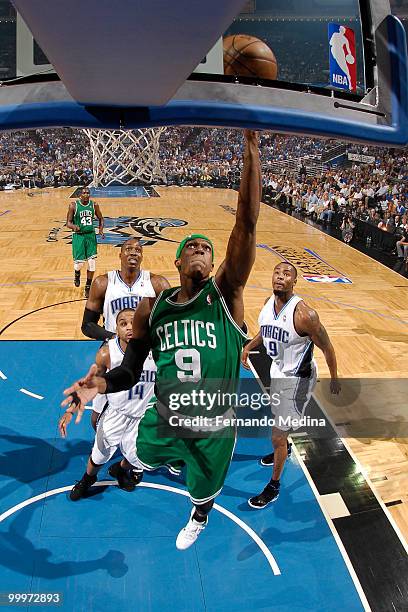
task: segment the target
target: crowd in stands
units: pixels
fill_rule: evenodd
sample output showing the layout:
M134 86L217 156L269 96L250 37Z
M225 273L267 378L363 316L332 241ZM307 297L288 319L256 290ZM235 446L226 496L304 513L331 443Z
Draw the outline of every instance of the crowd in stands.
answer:
M321 163L324 153L339 145L338 141L323 140L307 137L286 136L263 132L260 139L260 144L263 173L264 200L285 210L324 225L332 225L342 230L344 240L350 241L354 229L371 226L395 238L383 243L401 256L408 255L408 219L408 150L383 149L358 145L347 145L347 151L371 156L374 163L336 166ZM92 180L92 157L88 139L83 131L68 128L36 130L4 133L0 135L0 189L9 189L22 187L39 188L89 184ZM166 185L236 188L239 184L242 161L243 138L240 129L169 128L162 134L160 144L160 161Z
M407 259L408 253L408 156L404 153L394 155L386 154L379 158L375 165L355 165L348 168L337 168L327 169L322 175L307 176L302 165L297 177L278 176L273 173L264 173L265 186L264 199L286 211L321 224L340 228L344 242L351 242L354 233L361 238L365 238L368 246L377 246L390 251L395 251L398 257Z
M230 129L177 128L167 130L162 137L160 149L161 166L167 176L167 184L204 186L208 185L232 187L239 183L242 160L243 139L241 131ZM326 148L338 144L337 141L331 140L324 142L318 139L289 136L280 136L265 132L261 134L260 144L262 160L265 171L271 164L302 159L306 162L317 162Z
M57 187L63 185L87 185L92 179L92 159L88 142L83 132L76 130L60 128L62 129L7 132L0 134L0 189L9 189L25 187L32 188Z
M334 167L321 164L319 172L308 173L309 165L319 161L326 150L339 145L338 141L294 137L263 133L260 142L263 171L264 200L271 204L324 225L332 225L340 229L344 240L349 243L356 228L367 238L367 245L376 244L395 253L408 255L408 245L399 245L397 241L408 242L408 154L406 150L387 150L382 148L351 144L347 145L347 151L371 156L374 163ZM161 148L162 166L167 176L167 184L224 187L238 187L242 160L242 137L240 131L192 128L183 128L176 130L168 130ZM385 236L369 227L378 229L394 237L387 240ZM284 163L294 160L298 163L290 167ZM280 172L275 171L276 162L280 162Z

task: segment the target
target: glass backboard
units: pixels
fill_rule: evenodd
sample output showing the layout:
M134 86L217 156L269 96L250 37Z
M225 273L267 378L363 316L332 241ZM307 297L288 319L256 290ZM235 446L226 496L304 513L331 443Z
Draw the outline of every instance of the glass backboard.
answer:
M16 0L15 5L22 9L32 31L39 34L39 46L21 17L7 0L0 0L0 77L4 84L10 84L10 91L0 96L0 115L4 106L14 105L11 123L9 112L4 124L0 116L0 128L27 127L31 119L34 125L42 124L46 115L50 125L63 124L84 127L137 127L172 124L238 126L298 133L306 133L394 145L408 143L406 40L404 30L408 22L408 12L402 0L395 0L391 6L387 0L241 0L241 12L220 32L216 44L212 45L184 83L162 104L139 104L129 87L129 100L123 97L115 109L112 100L88 99L66 83L63 72L58 70L61 83L47 57L59 59L61 51L54 49L44 37L44 28L39 26L42 10L30 11L25 0ZM240 35L256 37L272 49L277 61L277 78L273 80L240 74L224 75L223 38ZM62 25L51 17L55 3L50 3L47 20L58 29ZM16 82L27 86L17 97L12 90ZM194 32L189 31L185 36L186 55ZM22 122L21 104L31 105ZM52 105L45 110L44 103ZM112 54L116 50L112 41ZM81 29L76 36L81 39Z

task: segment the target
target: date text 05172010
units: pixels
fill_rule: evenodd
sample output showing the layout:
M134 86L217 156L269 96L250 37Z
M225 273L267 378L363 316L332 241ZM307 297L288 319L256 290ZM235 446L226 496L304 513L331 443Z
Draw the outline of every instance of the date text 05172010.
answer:
M58 592L52 593L37 593L15 592L4 592L0 594L0 606L36 605L61 605L63 600L62 593Z

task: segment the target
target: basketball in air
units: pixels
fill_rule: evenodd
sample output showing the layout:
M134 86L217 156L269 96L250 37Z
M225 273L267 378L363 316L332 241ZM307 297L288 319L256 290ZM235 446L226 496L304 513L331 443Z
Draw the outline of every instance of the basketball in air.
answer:
M352 65L353 63L354 65L355 59L353 56L354 55L348 54L346 57L346 61L347 63Z
M268 45L261 40L252 36L241 34L236 34L225 37L223 41L224 75L256 77L273 80L277 78L278 67L275 55Z

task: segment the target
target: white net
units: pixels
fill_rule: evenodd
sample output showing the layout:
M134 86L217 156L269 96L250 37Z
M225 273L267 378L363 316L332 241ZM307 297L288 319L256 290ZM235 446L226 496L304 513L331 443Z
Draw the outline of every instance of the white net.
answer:
M108 186L113 184L130 185L141 182L150 184L164 179L164 175L160 168L159 149L159 139L165 128L153 128L130 130L111 130L89 129L84 130L89 138L93 157L93 180L92 185L96 187L103 186Z

